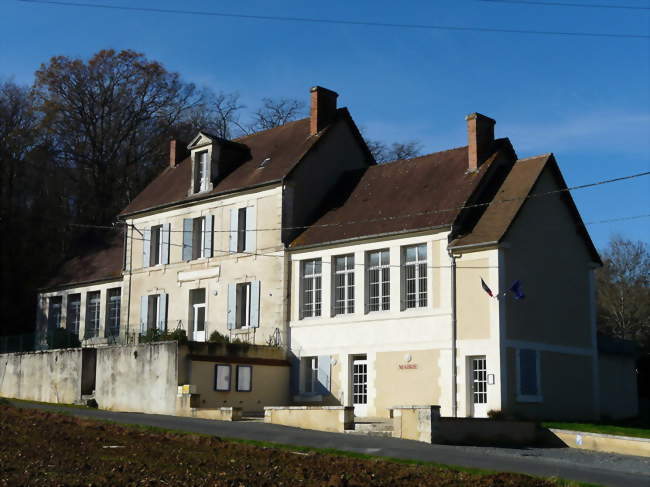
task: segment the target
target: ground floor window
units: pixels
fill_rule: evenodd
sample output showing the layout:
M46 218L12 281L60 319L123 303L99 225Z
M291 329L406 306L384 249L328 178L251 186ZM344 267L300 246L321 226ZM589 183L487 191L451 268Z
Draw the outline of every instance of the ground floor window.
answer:
M167 327L167 311L168 295L163 293L159 294L146 295L141 297L140 326L140 333L145 334L150 330L156 330L165 331Z
M540 351L529 349L517 349L517 400L524 402L539 402L543 399L541 397L540 376Z
M121 288L108 289L106 321L106 332L107 336L118 336L120 327Z
M217 364L215 367L215 391L230 391L231 385L230 379L231 375L231 366L226 364Z
M49 298L48 321L48 326L49 330L53 330L58 328L61 326L62 306L62 296L54 296Z
M69 332L77 335L79 334L80 316L81 294L72 294L68 296L67 311L66 327Z
M318 368L318 357L302 357L301 360L302 364L301 368L303 372L302 391L308 394L315 393L317 388Z
M190 290L190 319L191 329L190 331L193 341L205 341L206 317L206 292L205 288L196 289Z
M101 304L100 291L95 291L87 293L86 300L86 321L85 338L97 337L99 335L100 317L100 306Z
M246 365L237 365L237 383L236 390L239 392L250 392L252 389L252 366Z

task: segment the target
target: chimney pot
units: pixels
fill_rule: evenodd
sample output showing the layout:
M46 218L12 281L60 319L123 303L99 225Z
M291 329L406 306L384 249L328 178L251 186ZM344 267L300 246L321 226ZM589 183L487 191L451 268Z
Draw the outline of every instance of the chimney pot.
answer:
M319 86L311 87L310 132L311 136L319 132L332 122L336 114L337 106L337 100L338 94L331 90Z
M491 153L494 140L494 130L495 120L479 113L473 113L466 116L468 140L468 171L477 171L480 166Z

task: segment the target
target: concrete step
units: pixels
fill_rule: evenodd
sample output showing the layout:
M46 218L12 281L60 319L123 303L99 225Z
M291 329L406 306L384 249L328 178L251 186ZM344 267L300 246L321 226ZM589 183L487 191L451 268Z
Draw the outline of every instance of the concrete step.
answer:
M393 427L392 420L381 418L360 418L355 421L354 429L350 430L346 430L346 433L376 437L392 437Z

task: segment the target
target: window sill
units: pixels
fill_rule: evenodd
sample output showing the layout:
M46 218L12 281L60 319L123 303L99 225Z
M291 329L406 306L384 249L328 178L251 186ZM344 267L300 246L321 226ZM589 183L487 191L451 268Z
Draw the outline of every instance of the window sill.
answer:
M516 400L521 403L539 403L543 402L543 397L540 395L534 395L536 396L528 395L517 395Z

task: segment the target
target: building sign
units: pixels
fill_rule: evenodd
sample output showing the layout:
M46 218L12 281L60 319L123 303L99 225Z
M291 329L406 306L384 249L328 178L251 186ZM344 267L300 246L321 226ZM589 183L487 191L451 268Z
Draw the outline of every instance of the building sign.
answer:
M409 363L410 364L399 364L399 369L401 370L416 369L418 368L417 364L413 364Z

